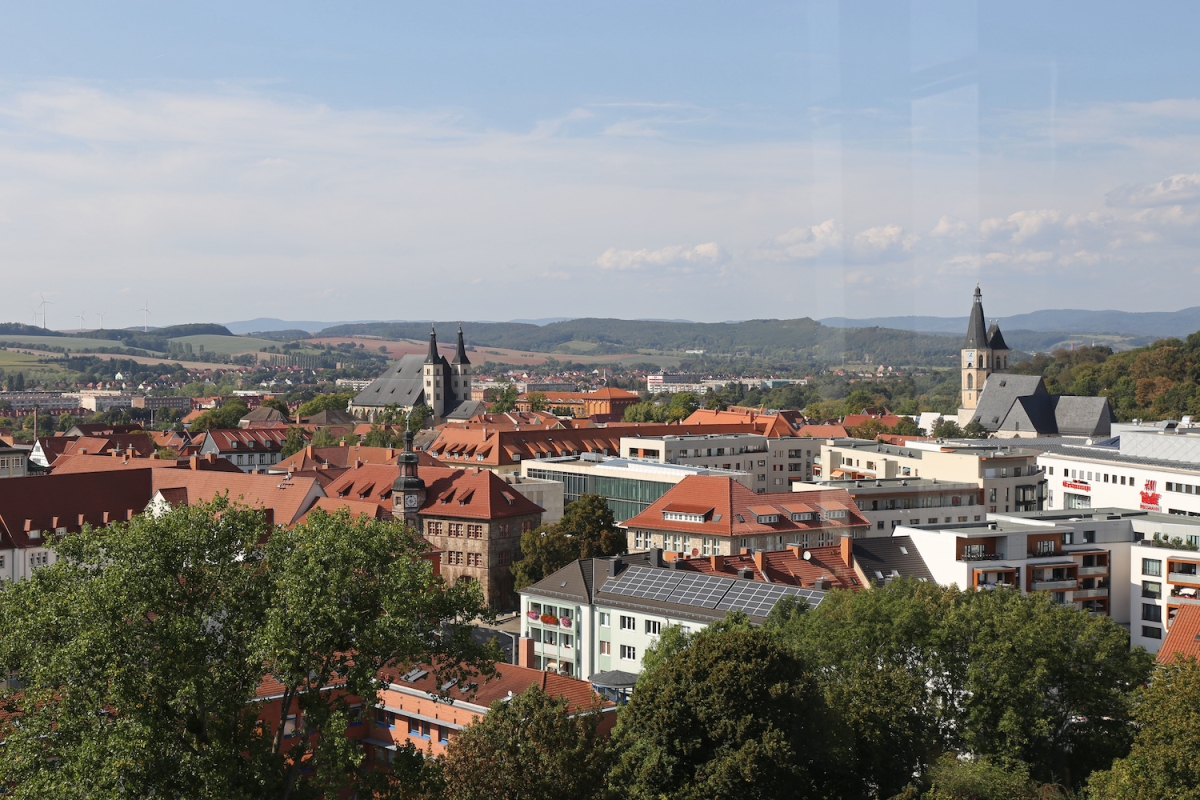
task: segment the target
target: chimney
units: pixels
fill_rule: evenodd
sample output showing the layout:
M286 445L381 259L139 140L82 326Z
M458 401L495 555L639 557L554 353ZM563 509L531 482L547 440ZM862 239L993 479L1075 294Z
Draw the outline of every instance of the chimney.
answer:
M102 518L104 524L108 524L110 521L110 512L105 511Z
M521 636L517 642L517 651L515 654L518 666L532 669L534 658L534 642L527 634Z
M710 567L714 572L719 571L722 567L722 560L720 556L716 555L711 555L709 558L710 563Z
M624 564L623 560L619 557L614 557L609 559L608 566L608 578L615 578L620 572Z
M194 471L198 470L199 460L196 455L193 455L188 458L189 464L189 468Z
M217 454L209 452L206 456L207 461L211 464L215 464L217 459Z
M649 563L650 567L663 567L664 565L663 557L661 548L656 547L652 547L648 549Z
M801 546L798 544L788 544L786 549L792 553L795 557L799 558L801 554Z
M759 550L753 553L754 562L758 570L761 572L763 571L764 567L763 551Z
M853 551L853 535L843 534L840 543L841 557L844 563L849 567L853 567L852 555Z
M347 447L347 443L344 437L339 441L339 446L343 447Z
M313 449L312 445L307 445L305 449L306 453L306 457L311 459L313 456Z

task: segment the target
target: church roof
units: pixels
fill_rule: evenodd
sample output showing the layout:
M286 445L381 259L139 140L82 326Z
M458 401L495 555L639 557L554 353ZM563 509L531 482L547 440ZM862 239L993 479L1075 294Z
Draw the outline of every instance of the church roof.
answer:
M466 365L470 364L466 354L462 328L460 324L457 334L456 351L452 364L457 364Z
M974 300L970 316L964 349L988 349L988 336L982 304L980 290L977 285L974 295Z
M995 373L986 380L974 418L989 432L999 431L1067 436L1108 436L1115 417L1106 397L1081 397L1049 394L1041 377Z
M997 323L993 322L987 332L988 347L992 350L1007 350L1009 349L1004 339Z
M355 397L353 403L357 407L384 407L394 403L403 409L424 403L423 372L425 357L418 354L410 354L402 357L396 362L381 376L374 381Z

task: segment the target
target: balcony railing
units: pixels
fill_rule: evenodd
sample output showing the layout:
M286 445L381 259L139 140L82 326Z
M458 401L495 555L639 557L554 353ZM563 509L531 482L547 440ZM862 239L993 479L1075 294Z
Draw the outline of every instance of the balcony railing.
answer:
M1066 590L1075 589L1078 585L1077 579L1065 579L1063 580L1034 580L1032 583L1032 589L1036 591L1045 590Z
M1086 599L1108 597L1108 587L1103 588L1081 589L1075 590L1073 594L1074 599Z
M1193 585L1200 585L1200 574L1192 573L1168 572L1168 581L1172 583L1183 583Z
M1078 574L1082 576L1093 576L1108 575L1108 565L1103 566L1081 567L1078 570Z
M966 562L979 561L990 561L1003 560L1005 557L1003 553L968 554L964 553L959 560Z

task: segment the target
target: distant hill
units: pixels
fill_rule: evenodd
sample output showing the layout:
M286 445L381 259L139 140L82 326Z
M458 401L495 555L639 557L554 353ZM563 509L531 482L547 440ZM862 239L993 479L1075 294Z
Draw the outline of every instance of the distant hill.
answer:
M1000 325L1007 339L1009 330L1018 331L1052 332L1077 335L1092 334L1118 334L1154 337L1185 336L1200 329L1200 307L1191 307L1173 312L1129 312L1113 310L1098 311L1065 309L1040 311L1000 318ZM820 320L825 325L842 328L874 326L921 332L965 334L968 317L898 316L861 319L836 317Z
M8 323L0 323L0 334L5 335L48 336L63 336L60 332L22 323L12 322Z
M709 356L746 354L753 356L788 356L796 359L830 362L843 358L854 361L869 358L872 363L907 364L943 363L958 356L959 338L877 328L843 329L829 327L807 318L788 320L751 320L734 323L712 323L584 318L538 325L526 323L464 323L465 338L471 346L572 353L571 342L590 342L589 354L631 353L640 350L675 351L702 349ZM325 336L372 335L392 339L423 339L428 337L430 322L394 322L332 326L319 332ZM457 328L458 322L434 322L445 342Z

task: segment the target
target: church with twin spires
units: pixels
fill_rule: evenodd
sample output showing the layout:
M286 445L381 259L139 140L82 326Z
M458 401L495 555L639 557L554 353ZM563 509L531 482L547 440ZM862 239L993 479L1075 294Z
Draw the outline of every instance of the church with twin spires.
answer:
M435 425L447 419L467 419L487 409L483 402L471 400L472 366L467 356L461 325L458 330L455 352L452 361L439 353L435 330L432 326L426 355L412 354L403 356L382 375L360 392L350 403L347 410L355 416L373 421L382 412L391 407L406 413L421 405L430 407Z
M981 290L976 286L967 332L961 352L961 403L958 413L958 425L964 428L973 421L979 423L989 436L997 438L1020 438L1065 436L1106 437L1111 434L1111 425L1116 419L1106 397L1081 397L1049 394L1041 376L1009 374L1010 351L996 321L988 327L983 309Z

